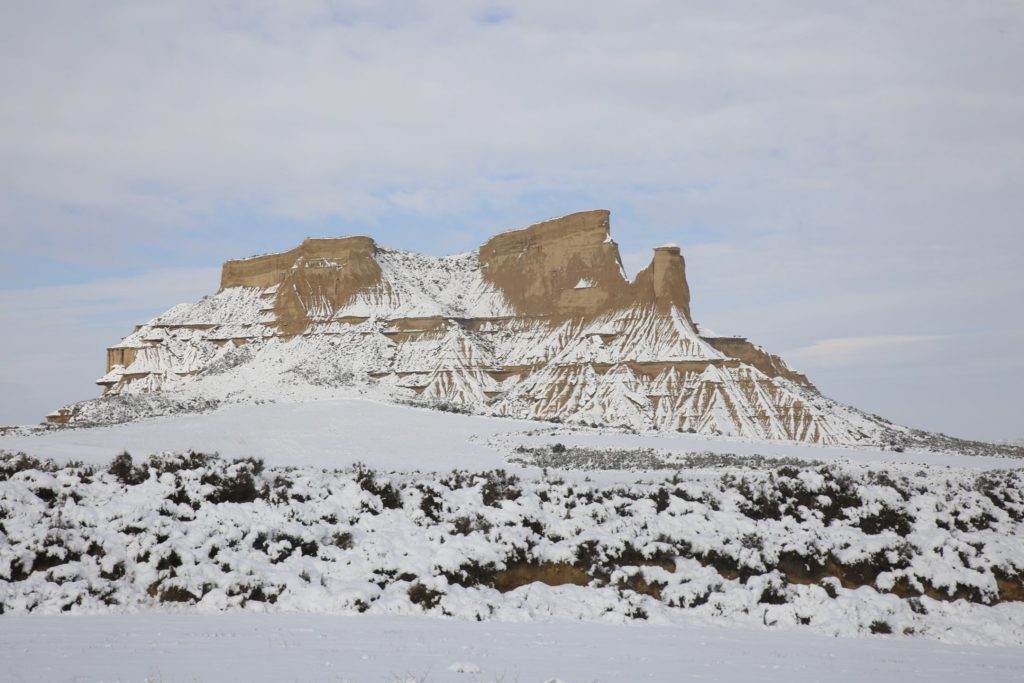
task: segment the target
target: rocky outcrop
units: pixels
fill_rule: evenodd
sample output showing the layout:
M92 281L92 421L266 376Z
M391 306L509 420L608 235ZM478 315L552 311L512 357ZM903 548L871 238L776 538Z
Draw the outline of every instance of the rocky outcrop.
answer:
M600 210L579 213L537 224L524 229L499 234L480 247L479 258L484 279L500 291L518 315L554 318L591 317L606 309L623 303L629 289L629 283L624 275L617 247L610 237L609 212Z
M653 307L665 315L674 307L690 322L689 291L685 275L685 265L678 246L655 247L653 261L631 284L625 276L617 246L610 236L609 212L604 209L573 214L495 236L480 248L479 255L484 278L500 290L519 315L553 318L592 318L608 311L635 306Z
M336 239L307 239L297 248L287 252L226 262L222 270L221 290L237 287L257 288L275 292L272 309L276 328L283 334L300 334L314 321L328 319L360 292L382 287L382 272L376 260L377 246L370 237L348 237Z
M828 443L878 442L893 429L890 424L828 400L780 359L740 337L702 337L692 319L684 259L678 246L655 247L650 264L631 282L624 273L606 210L574 214L494 236L476 252L441 258L380 247L369 237L309 239L288 252L226 262L219 292L194 304L177 306L134 331L107 353L107 373L99 380L108 395L161 391L222 401L280 397L313 398L359 390L486 414L577 422Z

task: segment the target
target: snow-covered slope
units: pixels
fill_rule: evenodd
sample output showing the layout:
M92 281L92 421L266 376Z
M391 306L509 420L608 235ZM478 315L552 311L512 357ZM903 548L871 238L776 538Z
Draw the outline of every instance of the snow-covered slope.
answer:
M548 447L559 442L568 448L609 449L652 449L663 454L710 453L834 462L845 461L872 466L893 464L981 469L1000 469L1020 465L1024 460L947 453L822 445L669 432L638 435L627 430L551 424L445 412L364 399L347 398L314 401L224 405L216 410L164 416L99 427L27 430L0 435L0 451L29 453L34 456L103 465L125 450L135 454L196 450L231 458L258 457L269 465L326 468L348 467L360 461L381 469L443 472L458 468L475 470L516 467L505 458L521 448ZM586 475L612 481L632 480L644 474L604 476L598 471Z
M182 304L142 325L107 352L107 371L101 379L107 399L69 406L51 415L51 422L106 422L145 415L154 402L109 401L110 397L160 392L176 407L259 400L305 400L363 393L489 415L774 440L792 440L826 444L893 444L910 439L910 431L825 398L803 375L744 339L703 335L691 317L684 261L677 246L657 247L651 264L631 282L624 276L605 210L570 215L497 236L475 252L441 258L380 247L366 237L308 240L292 251L225 263L220 291L193 304Z

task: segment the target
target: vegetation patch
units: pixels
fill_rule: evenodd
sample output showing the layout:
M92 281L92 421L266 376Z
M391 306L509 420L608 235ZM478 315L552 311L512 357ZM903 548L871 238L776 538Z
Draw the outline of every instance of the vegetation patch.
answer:
M41 611L101 612L147 605L203 605L203 609L324 609L382 612L413 607L482 619L506 609L558 609L596 615L606 609L628 619L688 609L711 615L826 628L812 608L840 598L857 607L843 617L863 633L937 633L992 605L1003 603L1024 625L1024 505L1024 475L1018 470L987 472L775 462L739 467L714 459L651 482L603 485L544 474L530 477L502 470L432 474L379 472L363 465L340 471L266 467L258 460L189 452L136 459L124 452L105 468L38 460L22 454L0 454L0 608L5 614Z
M674 453L647 448L635 449L599 449L565 445L559 442L548 446L528 447L519 445L508 459L513 464L552 469L575 470L609 470L632 471L684 470L731 467L742 467L754 469L772 469L797 466L822 465L822 461L811 461L794 458L772 458L756 454L747 456L709 452Z

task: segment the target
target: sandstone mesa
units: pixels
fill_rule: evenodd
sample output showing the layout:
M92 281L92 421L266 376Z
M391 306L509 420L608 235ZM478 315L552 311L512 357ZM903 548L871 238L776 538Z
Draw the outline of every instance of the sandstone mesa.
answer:
M181 304L142 325L108 351L103 398L67 406L47 417L51 422L84 424L113 419L104 413L137 416L152 408L125 409L127 398L156 392L188 406L198 400L221 402L329 397L353 391L482 414L588 424L830 444L889 444L905 440L913 431L823 397L806 377L744 338L708 336L692 319L684 259L677 245L656 247L650 264L631 281L624 274L617 245L611 238L608 210L579 212L494 236L475 252L439 257L382 247L367 236L307 240L290 251L225 262L219 292L193 304Z

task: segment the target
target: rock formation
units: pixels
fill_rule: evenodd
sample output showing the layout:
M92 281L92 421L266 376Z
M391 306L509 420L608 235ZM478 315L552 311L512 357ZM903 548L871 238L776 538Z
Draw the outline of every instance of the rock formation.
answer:
M616 243L611 239L608 211L598 210L573 214L495 236L475 252L441 258L380 247L369 237L309 239L288 252L225 262L219 292L196 303L179 305L140 327L107 352L107 372L99 381L107 396L155 392L223 400L325 397L353 390L376 391L393 398L493 415L788 440L835 444L879 441L892 425L822 397L804 376L744 338L703 336L692 319L684 259L677 246L656 247L651 263L631 281L625 276ZM73 406L54 416L57 421L77 420Z

